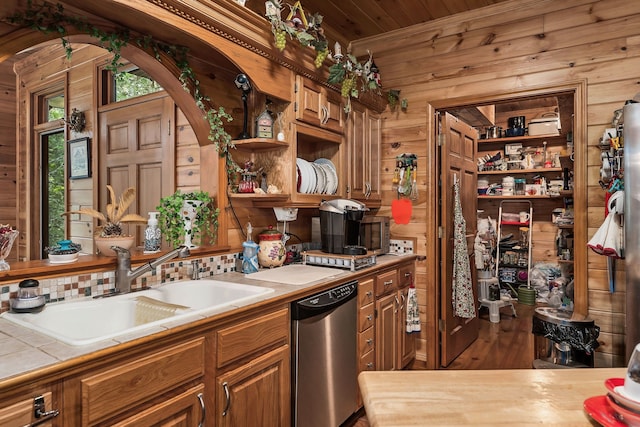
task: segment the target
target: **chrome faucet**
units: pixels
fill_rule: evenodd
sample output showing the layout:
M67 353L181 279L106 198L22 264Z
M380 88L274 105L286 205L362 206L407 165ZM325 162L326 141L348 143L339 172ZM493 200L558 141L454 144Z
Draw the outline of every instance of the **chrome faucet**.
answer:
M145 273L153 270L158 266L176 257L184 258L190 255L190 249L186 246L181 246L159 257L140 266L134 270L131 270L131 255L129 250L116 246L111 247L117 254L117 266L115 274L115 293L127 293L131 291L131 283L138 277Z
M196 259L191 261L191 279L194 280L199 280L200 278L200 269L199 260Z

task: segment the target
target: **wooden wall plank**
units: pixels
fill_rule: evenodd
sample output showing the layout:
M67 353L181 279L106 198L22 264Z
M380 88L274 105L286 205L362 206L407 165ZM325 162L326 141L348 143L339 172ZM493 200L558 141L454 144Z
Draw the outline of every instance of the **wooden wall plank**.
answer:
M587 121L583 140L575 144L587 161L587 167L578 178L585 189L587 208L583 242L593 235L604 218L604 193L599 186L599 151L597 145L602 132L610 123L614 110L619 108L639 91L636 76L640 63L639 38L636 31L640 23L640 3L631 5L623 0L547 2L524 1L508 2L515 12L500 14L500 27L494 26L496 16L487 9L470 16L452 17L390 34L354 42L353 47L356 53L372 48L385 86L400 90L401 96L408 98L409 108L405 111L385 111L383 115L383 147L395 142L400 143L399 152L384 149L383 168L390 168L390 161L400 152L415 152L421 160L420 168L430 174L437 170L429 145L433 140L427 129L428 101L448 99L454 106L455 100L475 96L484 97L491 93L516 93L524 89L576 81L586 81ZM600 350L597 359L607 364L621 359L623 338L620 313L624 312L624 287L619 285L617 293L609 294L605 258L589 250L587 254L588 282L578 285L588 288L588 311L598 314L598 320L610 316L611 321L603 322L601 334L607 342ZM428 296L435 292L434 283L428 279L419 285L425 289L425 298L420 300L420 309L427 314L426 325L437 325L437 302ZM419 235L435 226L433 211L414 219L406 226L394 225L397 234L404 228ZM437 350L431 342L435 336L426 330L421 336L427 349L426 359L433 358ZM554 247L549 243L534 247L534 254L541 258L550 257ZM394 195L388 181L383 181L383 207L390 203ZM420 193L430 194L429 183L436 181L437 176L424 176L420 181ZM547 222L533 223L536 231L555 235ZM623 282L625 275L622 263L618 262L617 283ZM423 254L433 254L426 248L419 247Z

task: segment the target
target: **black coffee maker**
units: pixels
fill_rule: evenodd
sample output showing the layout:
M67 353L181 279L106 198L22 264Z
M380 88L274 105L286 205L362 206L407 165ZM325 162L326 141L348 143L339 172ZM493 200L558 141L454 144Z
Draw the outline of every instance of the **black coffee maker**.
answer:
M367 248L361 245L360 240L360 223L365 213L368 209L363 203L345 198L321 202L319 209L320 217L321 247L323 252L336 254L359 255L366 254Z

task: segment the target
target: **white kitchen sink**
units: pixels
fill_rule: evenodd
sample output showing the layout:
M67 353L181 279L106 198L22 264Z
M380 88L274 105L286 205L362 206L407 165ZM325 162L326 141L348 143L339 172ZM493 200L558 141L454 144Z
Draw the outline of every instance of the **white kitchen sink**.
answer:
M148 329L191 316L202 315L213 311L246 303L274 290L270 288L212 280L186 281L172 282L150 289L111 297L47 304L41 313L20 313L4 312L1 317L9 321L39 332L58 340L74 346L85 345ZM163 303L180 305L184 307L166 307ZM144 301L151 304L151 312L148 305L140 305ZM155 304L153 300L161 302Z

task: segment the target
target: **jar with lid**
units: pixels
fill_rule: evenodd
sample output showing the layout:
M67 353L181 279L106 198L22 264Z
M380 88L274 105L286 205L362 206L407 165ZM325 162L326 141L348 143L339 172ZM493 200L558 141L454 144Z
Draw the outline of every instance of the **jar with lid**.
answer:
M504 176L502 180L502 195L505 196L510 196L514 194L514 185L515 179L511 176Z
M260 266L268 268L283 266L286 256L286 251L282 233L270 226L259 234L259 246L258 259Z
M515 179L514 180L514 191L515 195L525 195L526 179L524 178L517 178Z

